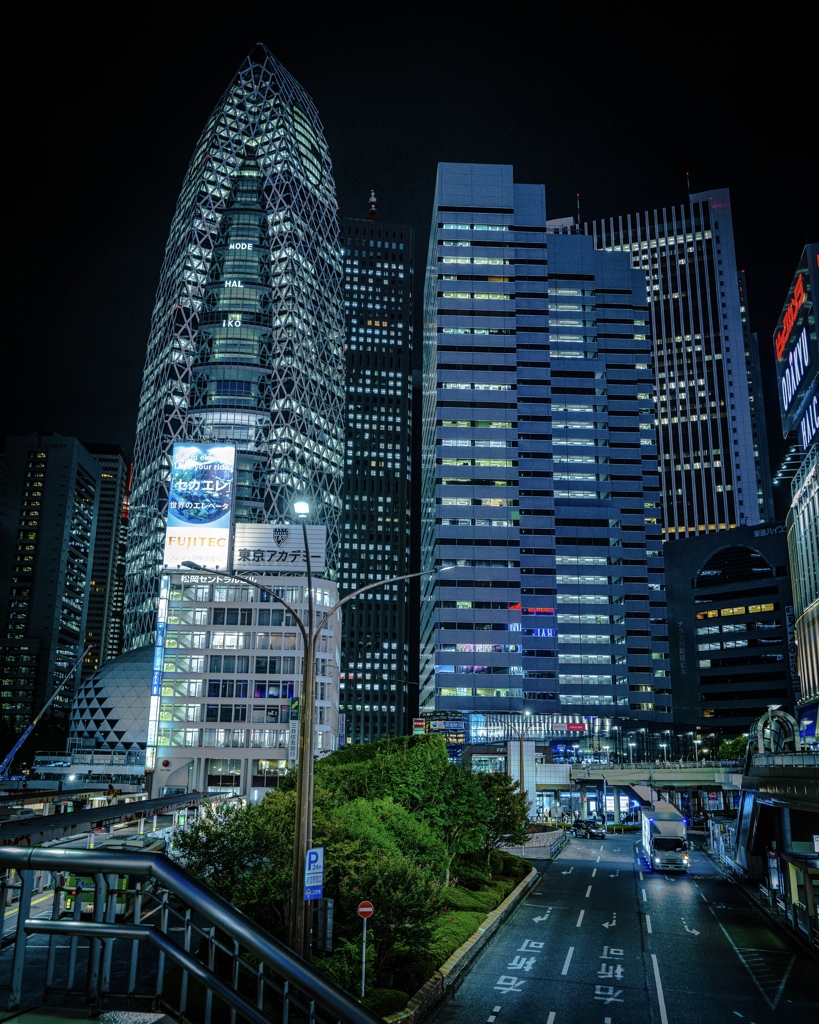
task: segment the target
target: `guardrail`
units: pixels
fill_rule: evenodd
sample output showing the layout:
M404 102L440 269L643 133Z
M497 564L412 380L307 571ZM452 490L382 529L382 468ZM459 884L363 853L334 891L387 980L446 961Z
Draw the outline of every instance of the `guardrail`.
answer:
M56 993L64 1005L68 998L80 999L94 1017L107 1006L132 1008L137 1001L146 1002L179 1020L195 1020L210 1024L214 1019L214 996L229 1009L231 1016L255 1024L307 1021L313 1024L384 1024L378 1016L163 854L9 847L0 847L0 907L7 913L8 891L18 895L10 985L0 985L0 991L8 991L7 1010L23 1009L23 996L30 1007L41 1005ZM93 920L82 920L82 900L74 898L71 919L61 918L66 873L94 879ZM50 871L55 881L50 917L31 916L36 874ZM34 935L48 935L48 952L44 968L42 955L28 956L28 939ZM126 921L116 914L123 892L133 897L133 918ZM56 941L69 939L69 953L58 962ZM112 972L114 959L129 966L126 971Z

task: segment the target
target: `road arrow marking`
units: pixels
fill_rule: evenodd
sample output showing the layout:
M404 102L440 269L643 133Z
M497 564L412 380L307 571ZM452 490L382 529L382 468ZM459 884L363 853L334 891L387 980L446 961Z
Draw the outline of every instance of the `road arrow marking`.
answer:
M562 871L562 874L565 875L570 874L573 870L573 866L566 870L567 871Z
M619 869L617 869L614 873L609 875L610 878L615 878L619 876Z
M687 933L695 935L695 936L700 934L699 930L689 928L684 918L681 918L681 921Z
M603 923L603 927L607 928L616 926L616 912L613 912L612 921Z

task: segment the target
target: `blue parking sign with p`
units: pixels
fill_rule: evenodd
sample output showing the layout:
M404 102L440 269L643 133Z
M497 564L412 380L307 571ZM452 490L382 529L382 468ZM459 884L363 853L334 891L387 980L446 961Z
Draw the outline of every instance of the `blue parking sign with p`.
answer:
M312 900L322 898L323 894L324 854L324 847L315 847L307 851L305 861L304 890L304 900Z

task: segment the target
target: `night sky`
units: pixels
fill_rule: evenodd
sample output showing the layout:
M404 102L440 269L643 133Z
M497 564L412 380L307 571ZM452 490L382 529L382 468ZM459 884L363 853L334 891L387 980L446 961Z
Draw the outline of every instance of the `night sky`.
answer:
M684 24L643 24L636 13L597 15L593 4L556 17L547 7L530 22L524 8L457 9L458 17L421 15L413 8L361 8L352 29L350 7L323 14L313 5L281 22L281 4L142 5L125 8L121 26L92 22L89 7L37 18L13 40L13 86L6 89L8 242L10 246L12 332L7 337L0 434L53 432L132 448L149 325L168 230L187 165L205 121L255 42L263 42L313 98L329 143L341 215L366 217L370 188L376 191L380 221L412 225L416 237L415 292L420 298L437 164L441 161L512 164L517 182L545 184L548 217L574 215L588 220L685 203L689 176L691 191L730 188L738 262L747 275L751 328L759 335L763 373L773 381L772 336L803 245L819 239L814 149L816 107L807 72L799 73L801 47L806 67L812 43L785 14L770 15L757 42L736 36L738 21L686 8ZM774 386L766 394L770 436L776 453L783 448ZM484 33L457 31L470 18L479 20ZM785 38L795 52L783 56Z

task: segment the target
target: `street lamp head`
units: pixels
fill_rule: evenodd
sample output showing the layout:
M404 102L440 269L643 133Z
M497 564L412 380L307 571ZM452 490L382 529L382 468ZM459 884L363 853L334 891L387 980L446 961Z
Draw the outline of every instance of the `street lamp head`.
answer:
M293 509L295 516L304 517L310 515L310 503L305 499L296 499L293 504Z
M193 561L189 560L181 561L181 566L192 569L199 570L204 570L205 567Z

